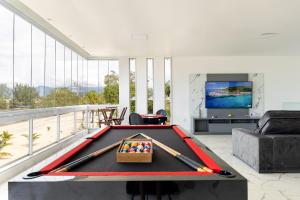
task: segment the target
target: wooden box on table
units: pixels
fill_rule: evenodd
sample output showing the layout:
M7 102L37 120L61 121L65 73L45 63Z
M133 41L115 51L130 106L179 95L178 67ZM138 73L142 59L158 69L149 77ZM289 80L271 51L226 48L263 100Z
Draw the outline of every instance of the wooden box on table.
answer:
M153 150L153 144L151 139L123 139L123 140L118 149L116 154L116 158L117 162L124 163L150 163L152 162ZM129 150L128 148L128 152L124 152L124 145L133 144L135 143L139 143L139 144L143 143L145 144L149 143L150 144L150 148L149 151L145 152L129 152Z

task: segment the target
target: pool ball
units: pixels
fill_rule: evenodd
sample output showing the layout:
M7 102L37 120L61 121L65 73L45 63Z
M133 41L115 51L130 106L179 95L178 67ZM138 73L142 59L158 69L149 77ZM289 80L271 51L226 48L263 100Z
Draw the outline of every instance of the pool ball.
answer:
M135 150L133 149L129 149L129 153L135 153Z
M137 146L133 146L130 148L136 151L137 150Z
M146 153L150 153L150 149L146 149L142 152Z
M133 142L132 141L131 146L138 146L138 143L137 142Z

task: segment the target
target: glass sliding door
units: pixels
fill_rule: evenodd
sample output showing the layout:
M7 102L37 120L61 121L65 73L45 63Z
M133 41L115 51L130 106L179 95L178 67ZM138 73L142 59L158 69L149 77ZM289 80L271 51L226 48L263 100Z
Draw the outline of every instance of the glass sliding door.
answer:
M9 109L9 105L12 99L13 81L13 13L8 10L0 5L0 61L0 72L1 70L0 77L0 111L3 111Z
M35 27L32 27L32 87L35 88L38 98L34 99L33 98L34 106L35 107L42 107L40 99L45 95L45 66L45 38L46 36L44 32Z
M45 79L45 96L42 101L43 103L43 107L54 107L56 103L55 102L55 72L56 68L55 51L55 40L51 37L47 35L46 36L46 52Z
M14 42L14 80L13 99L12 108L17 109L26 109L34 107L33 103L33 99L37 97L37 93L35 89L31 85L31 25L20 17L15 14L15 26L14 31L15 29L14 37L15 35Z
M68 97L68 90L66 89L65 70L65 48L61 43L57 42L56 43L56 83L55 102L55 106L62 106L66 105L66 100Z

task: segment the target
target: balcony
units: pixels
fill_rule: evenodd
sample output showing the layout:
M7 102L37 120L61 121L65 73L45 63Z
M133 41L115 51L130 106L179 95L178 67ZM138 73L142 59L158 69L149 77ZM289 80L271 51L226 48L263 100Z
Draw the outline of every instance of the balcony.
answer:
M19 164L41 153L43 153L52 148L51 152L54 153L53 148L59 150L59 148L54 148L59 144L70 141L74 138L82 136L88 133L88 131L94 130L98 127L96 123L98 117L94 111L101 108L112 106L111 104L103 104L99 105L86 105L70 106L46 108L10 111L0 113L0 180L3 173L6 179L4 172L13 168Z

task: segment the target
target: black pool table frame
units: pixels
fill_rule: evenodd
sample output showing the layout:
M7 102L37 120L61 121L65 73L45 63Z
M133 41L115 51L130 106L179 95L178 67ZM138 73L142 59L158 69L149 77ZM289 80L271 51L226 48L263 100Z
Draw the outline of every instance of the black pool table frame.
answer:
M105 128L94 135L86 139L74 148L48 164L40 170L46 175L37 179L25 180L21 178L9 182L9 199L13 200L42 199L46 200L51 199L59 200L76 199L145 199L146 197L154 199L203 199L208 200L219 199L228 200L226 199L247 200L247 180L222 160L206 146L190 137L181 129L175 125L168 126L154 125L135 125L127 126L121 125L119 126L110 126ZM100 138L111 131L116 130L121 132L129 129L129 130L150 130L156 131L167 129L177 134L179 140L181 139L204 164L215 171L225 170L232 172L235 176L230 178L213 173L189 170L171 171L130 171L76 171L53 173L49 172L67 162L72 157L88 146L93 144L93 141Z

